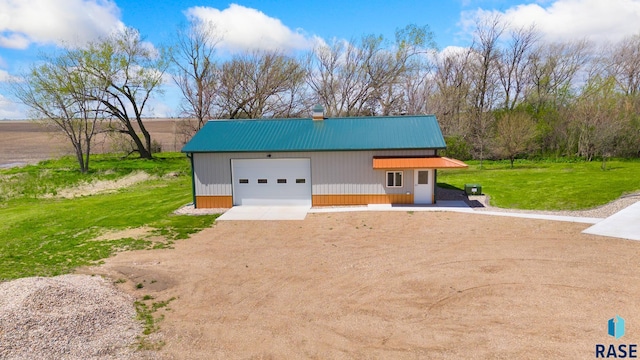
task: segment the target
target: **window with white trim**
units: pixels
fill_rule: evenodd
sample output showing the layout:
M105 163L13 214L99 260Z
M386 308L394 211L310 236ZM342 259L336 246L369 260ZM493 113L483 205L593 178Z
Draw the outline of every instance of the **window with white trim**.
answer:
M402 187L403 185L402 181L403 179L403 172L401 171L387 171L386 174L386 186L389 187Z

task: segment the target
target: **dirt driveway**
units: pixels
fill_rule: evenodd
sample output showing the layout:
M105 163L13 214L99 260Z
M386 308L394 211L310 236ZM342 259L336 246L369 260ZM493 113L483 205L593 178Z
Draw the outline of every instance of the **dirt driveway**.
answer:
M595 358L595 344L639 343L640 335L640 243L579 233L589 225L456 213L359 212L355 213L309 214L305 221L255 222L221 222L189 239L176 244L175 249L127 252L108 259L104 265L90 271L128 280L119 286L139 297L149 294L160 300L176 297L160 326L166 345L155 356L168 359L372 359L492 358L496 359ZM607 335L607 320L617 314L626 319L626 335L618 341ZM144 284L143 289L135 289L135 284Z

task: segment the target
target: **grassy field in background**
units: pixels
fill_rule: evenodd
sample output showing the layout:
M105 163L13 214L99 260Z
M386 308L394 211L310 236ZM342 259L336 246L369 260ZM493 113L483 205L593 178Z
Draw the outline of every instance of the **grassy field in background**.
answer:
M76 267L93 263L109 256L117 251L168 246L173 242L212 224L216 216L173 216L173 211L192 201L190 168L188 161L183 154L160 154L153 160L129 159L123 160L114 156L93 156L92 171L87 175L79 174L73 159L67 158L42 162L38 165L0 170L0 250L0 281L29 276L52 276L72 271ZM146 171L152 179L109 193L67 199L43 197L54 195L62 189L75 186L93 180L114 180L123 177L135 171ZM139 227L150 227L150 237L139 239L130 238L94 241L96 237L104 233Z
M607 162L607 170L601 170L601 162L567 161L530 161L522 160L517 162L512 170L508 161L484 161L482 169L477 161L466 162L471 166L465 170L438 170L438 182L440 186L451 186L463 190L465 184L480 184L484 194L490 195L491 205L504 208L547 210L576 210L592 208L605 204L627 194L640 191L640 160L612 160Z

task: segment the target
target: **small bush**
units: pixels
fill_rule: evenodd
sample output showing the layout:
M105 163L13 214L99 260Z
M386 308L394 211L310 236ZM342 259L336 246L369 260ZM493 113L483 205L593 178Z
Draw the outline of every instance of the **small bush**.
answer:
M449 136L444 138L447 145L447 147L441 154L445 156L461 160L468 160L472 159L471 151L471 147L467 141L463 137L459 136Z
M154 154L162 152L162 145L156 140L152 140L151 143L151 150L152 154Z

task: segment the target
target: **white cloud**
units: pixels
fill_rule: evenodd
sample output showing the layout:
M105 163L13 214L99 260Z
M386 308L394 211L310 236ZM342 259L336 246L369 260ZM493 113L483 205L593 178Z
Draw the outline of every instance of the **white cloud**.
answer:
M0 47L22 49L26 49L31 43L44 44L59 44L63 43L80 44L111 33L116 30L124 28L124 24L120 21L120 11L113 0L34 0L24 1L0 0Z
M167 118L176 117L177 110L170 104L166 103L159 99L151 99L148 108L149 109L145 109L144 116L154 118Z
M250 50L281 50L285 51L312 48L314 40L297 31L291 30L278 19L266 15L258 10L235 4L231 4L227 9L221 10L209 7L193 7L186 10L185 14L191 22L212 22L223 37L220 46L231 52Z
M469 50L469 47L449 46L441 50L437 55L438 58L445 58L451 56L462 56L466 54Z
M11 80L17 80L20 79L11 75L5 70L0 69L0 83L5 82L7 82Z
M640 14L640 0L556 0L554 1L539 1L535 3L518 5L502 12L479 9L471 13L463 13L461 20L461 25L468 29L470 18L474 16L485 16L500 13L509 24L518 27L534 24L547 41L566 41L587 39L599 43L614 42L639 32Z
M25 36L20 34L13 33L5 36L0 34L0 47L6 48L23 49L27 48L30 44L30 40Z
M9 119L22 119L26 118L25 113L26 115L26 110L22 108L20 104L14 102L0 94L0 120Z

